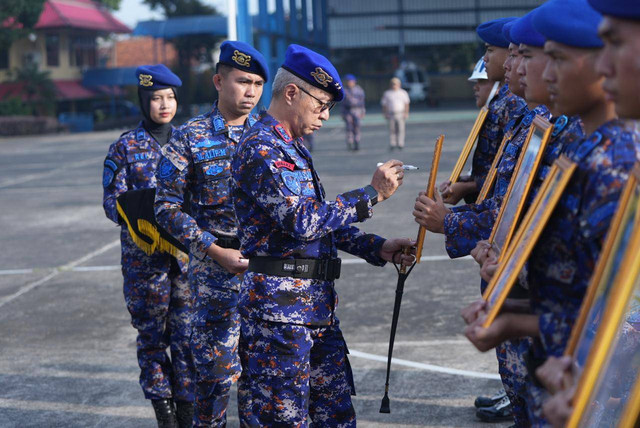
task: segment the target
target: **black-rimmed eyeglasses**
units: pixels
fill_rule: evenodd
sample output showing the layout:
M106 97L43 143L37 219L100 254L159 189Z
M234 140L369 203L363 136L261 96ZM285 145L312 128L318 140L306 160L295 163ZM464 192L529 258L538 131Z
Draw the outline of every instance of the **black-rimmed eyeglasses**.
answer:
M308 95L320 103L320 112L324 112L326 110L330 110L335 106L336 102L334 101L324 102L314 96L306 90L299 86L297 86L300 90Z

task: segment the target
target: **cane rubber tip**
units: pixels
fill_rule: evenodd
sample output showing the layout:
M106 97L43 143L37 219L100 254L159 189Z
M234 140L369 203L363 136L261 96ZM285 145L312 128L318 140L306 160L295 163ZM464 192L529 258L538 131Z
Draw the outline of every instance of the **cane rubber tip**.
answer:
M380 410L379 412L389 414L390 412L390 401L387 395L385 395L382 400Z

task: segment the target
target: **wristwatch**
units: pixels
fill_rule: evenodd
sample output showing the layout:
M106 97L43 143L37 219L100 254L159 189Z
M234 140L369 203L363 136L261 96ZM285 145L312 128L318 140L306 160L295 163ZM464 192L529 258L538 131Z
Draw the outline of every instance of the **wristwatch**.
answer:
M378 193L376 189L371 185L368 185L364 187L364 189L367 194L368 195L371 202L372 206L377 204L378 202Z

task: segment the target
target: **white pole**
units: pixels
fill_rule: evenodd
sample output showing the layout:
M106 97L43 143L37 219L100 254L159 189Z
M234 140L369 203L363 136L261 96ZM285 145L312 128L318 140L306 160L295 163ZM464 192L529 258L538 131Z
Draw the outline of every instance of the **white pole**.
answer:
M228 12L227 23L228 29L227 40L237 40L237 7L236 0L227 0L228 8Z

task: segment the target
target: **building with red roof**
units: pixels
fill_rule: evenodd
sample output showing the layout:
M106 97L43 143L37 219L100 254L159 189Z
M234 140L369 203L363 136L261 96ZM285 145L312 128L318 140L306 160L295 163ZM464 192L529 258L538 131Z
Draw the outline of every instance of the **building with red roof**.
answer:
M0 100L20 94L19 85L9 81L9 71L22 68L31 64L37 65L39 70L48 71L56 87L56 100L60 102L90 99L104 96L104 90L83 86L82 81L83 75L87 70L106 65L101 63L98 54L97 38L101 36L105 37L115 33L130 33L131 29L117 19L105 8L91 0L46 0L40 17L29 37L15 41L8 50L0 51ZM21 25L10 20L3 23L4 26Z

